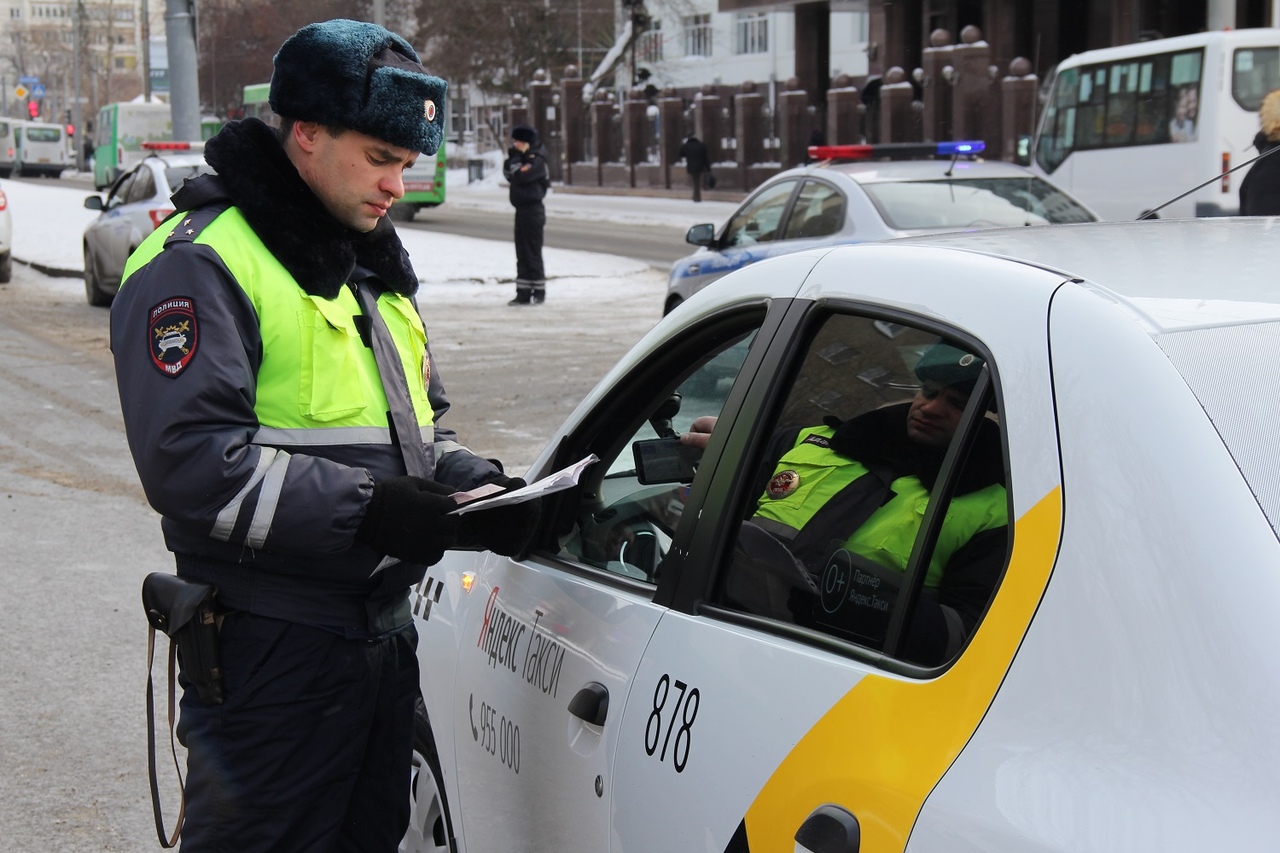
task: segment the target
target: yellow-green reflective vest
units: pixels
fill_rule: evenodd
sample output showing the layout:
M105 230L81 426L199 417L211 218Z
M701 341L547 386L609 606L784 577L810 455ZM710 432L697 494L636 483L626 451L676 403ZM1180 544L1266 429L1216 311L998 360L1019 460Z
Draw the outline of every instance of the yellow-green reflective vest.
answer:
M335 431L314 443L361 443L376 429L380 437L389 430L386 398L372 349L363 344L355 318L362 313L354 292L345 286L333 300L306 293L259 239L237 208L230 208L215 218L193 240L214 249L256 310L264 355L257 375L255 413L262 429L256 443L271 444L274 432L321 428ZM434 419L427 391L430 367L427 361L426 334L420 317L409 298L389 292L380 297L377 304L400 355L418 423L428 437ZM123 281L161 252L171 229L163 228L153 232L131 256L124 271ZM282 432L283 443L313 443ZM176 225L183 220L176 216L168 221Z
M843 456L828 447L804 441L812 435L831 438L835 429L825 426L802 429L795 444L779 461L773 473L795 472L799 480L793 492L774 498L766 491L761 497L757 517L768 519L798 533L829 500L869 472L863 464ZM843 547L888 568L905 571L930 495L916 475L896 478L889 487L895 495L843 540ZM926 576L925 586L937 587L952 555L978 533L1007 525L1007 501L1004 486L993 484L951 500ZM832 540L840 539L845 531L832 531Z

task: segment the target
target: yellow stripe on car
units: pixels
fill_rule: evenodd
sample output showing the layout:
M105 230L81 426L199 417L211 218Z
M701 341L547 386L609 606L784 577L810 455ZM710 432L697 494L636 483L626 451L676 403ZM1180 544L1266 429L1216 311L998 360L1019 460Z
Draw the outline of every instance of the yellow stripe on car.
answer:
M751 851L792 851L795 831L815 808L829 802L845 807L859 819L863 851L901 851L926 797L970 738L991 703L1025 633L1051 574L1062 525L1061 490L1056 487L1015 523L1013 557L990 610L959 660L938 678L924 682L877 674L862 679L806 734L768 780L745 816Z

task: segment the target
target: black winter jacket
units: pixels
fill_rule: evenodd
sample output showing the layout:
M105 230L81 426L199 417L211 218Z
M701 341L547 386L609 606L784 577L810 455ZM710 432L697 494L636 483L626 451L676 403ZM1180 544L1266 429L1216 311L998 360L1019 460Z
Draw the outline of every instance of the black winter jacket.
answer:
M522 153L513 147L508 152L508 157L504 164L504 175L509 184L509 200L513 206L520 207L541 204L550 184L549 166L544 148L536 139L527 152Z
M1240 215L1280 215L1280 151L1256 161L1250 168L1240 185ZM1260 153L1265 153L1280 144L1280 140L1270 140L1260 131L1255 138L1254 144Z
M213 248L189 241L173 242L125 281L111 311L111 342L127 436L147 498L160 514L167 547L175 552L179 576L215 583L225 607L342 630L369 630L367 615L394 610L426 570L421 566L401 562L374 574L384 556L354 539L376 482L406 473L397 445L382 443L267 448L254 441L259 426L254 410L259 365L270 355L271 343L263 340L254 305ZM351 231L332 217L298 174L269 127L252 119L228 124L206 147L206 159L219 173L189 181L173 198L178 211L233 204L271 253L306 293L325 299L334 298L346 282L358 282L412 296L418 281L393 226L384 219L370 234ZM438 426L449 406L435 368L427 389L435 418L436 479L463 490L499 477L499 469L457 444L455 434ZM193 302L193 355L179 376L166 376L152 363L148 318L152 308L181 297Z

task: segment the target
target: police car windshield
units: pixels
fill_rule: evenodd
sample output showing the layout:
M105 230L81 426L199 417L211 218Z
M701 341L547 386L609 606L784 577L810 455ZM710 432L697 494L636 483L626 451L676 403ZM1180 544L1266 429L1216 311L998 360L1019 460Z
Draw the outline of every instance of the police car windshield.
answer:
M862 184L889 227L901 230L1037 225L1073 222L1087 222L1096 219L1088 211L1047 183L1037 178L1013 177L952 180L879 182Z

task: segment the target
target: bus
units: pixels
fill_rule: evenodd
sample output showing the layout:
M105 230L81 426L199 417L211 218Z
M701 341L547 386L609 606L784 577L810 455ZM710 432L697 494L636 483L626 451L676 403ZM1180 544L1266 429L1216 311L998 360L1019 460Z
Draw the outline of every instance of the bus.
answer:
M404 173L405 195L392 206L388 216L397 221L411 221L419 209L441 205L445 199L447 160L446 144L442 143L434 158L420 157L413 167ZM272 111L268 102L270 83L248 84L243 89L243 109L245 118L255 117L274 127L279 126L279 117Z
M60 125L46 122L26 121L14 130L14 151L11 170L13 175L60 177L63 171L75 166L74 157L69 155L64 128Z
M1206 32L1084 52L1062 61L1055 70L1030 154L1032 168L1090 206L1107 220L1137 219L1206 181L1208 185L1161 209L1153 215L1169 218L1235 215L1239 209L1238 186L1247 170L1224 174L1258 154L1252 143L1259 129L1258 109L1265 94L1280 86L1280 28Z
M118 176L143 159L149 153L141 147L144 141L172 141L172 111L169 103L134 101L107 104L99 110L94 129L94 187L100 191L111 185ZM205 116L201 118L200 130L201 140L206 141L218 132L223 122L215 116Z

